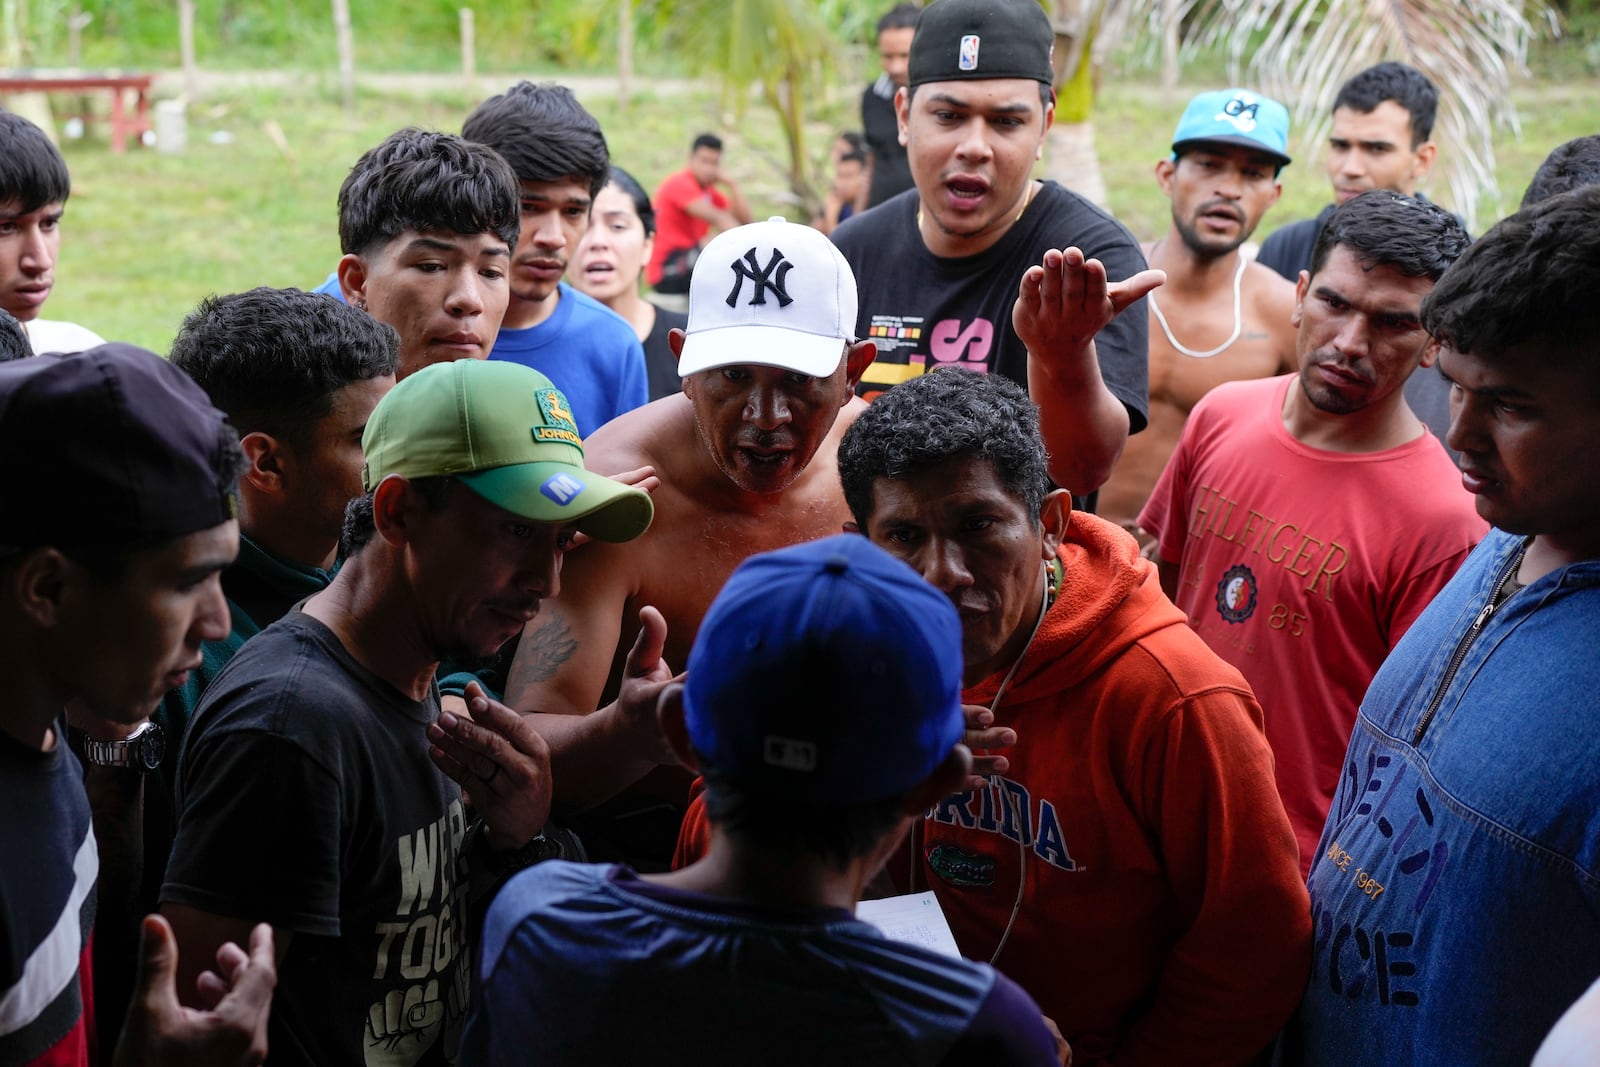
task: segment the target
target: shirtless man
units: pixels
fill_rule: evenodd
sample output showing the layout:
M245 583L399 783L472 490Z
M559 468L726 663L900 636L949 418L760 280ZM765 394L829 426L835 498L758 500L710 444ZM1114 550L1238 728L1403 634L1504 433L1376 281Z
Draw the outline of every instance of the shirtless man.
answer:
M606 800L649 769L635 762L590 760L578 767L562 764L564 744L580 721L614 694L640 607L654 605L668 622L664 662L682 667L710 602L734 568L747 556L836 533L849 517L837 476L837 442L865 404L854 397L854 387L876 352L871 341L851 341L857 314L856 282L844 258L824 236L809 227L776 219L728 230L710 241L693 270L688 329L670 334L685 390L623 415L585 440L586 459L597 472L616 473L650 465L661 480L653 496L657 516L649 532L623 549L595 542L567 558L560 594L525 632L506 686L507 704L535 714L535 725L553 747L557 800L578 807ZM687 793L688 775L672 771L577 825L593 858L621 858L663 870L670 858ZM645 810L639 792L660 800Z
M1226 381L1269 377L1295 368L1295 332L1290 322L1295 289L1273 271L1246 258L1240 250L1282 192L1278 174L1287 163L1288 113L1280 103L1241 88L1200 93L1189 103L1175 131L1172 158L1158 162L1154 173L1173 206L1169 234L1143 249L1151 267L1166 271L1167 284L1149 299L1149 423L1144 433L1132 436L1099 499L1099 514L1126 527L1148 545L1135 521L1179 439L1190 410L1209 390Z

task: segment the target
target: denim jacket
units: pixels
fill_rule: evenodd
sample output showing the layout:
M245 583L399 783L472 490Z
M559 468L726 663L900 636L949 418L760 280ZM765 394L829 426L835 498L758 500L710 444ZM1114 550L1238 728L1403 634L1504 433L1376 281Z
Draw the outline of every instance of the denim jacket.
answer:
M1522 545L1522 539L1494 529L1406 634L1374 679L1360 709L1333 805L1309 876L1315 951L1307 994L1285 1037L1282 1060L1291 1064L1526 1064L1551 1025L1600 973L1600 560L1561 567L1510 596L1472 630Z

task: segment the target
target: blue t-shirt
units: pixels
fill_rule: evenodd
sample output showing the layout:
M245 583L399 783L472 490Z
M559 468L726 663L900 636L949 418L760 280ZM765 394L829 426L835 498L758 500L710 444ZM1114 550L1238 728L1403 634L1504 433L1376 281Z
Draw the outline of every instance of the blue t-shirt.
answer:
M647 372L642 347L632 327L613 311L563 282L559 286L559 302L550 317L538 325L523 329L501 329L489 358L519 363L543 373L566 395L581 436L587 437L609 420L648 402Z
M338 280L337 271L331 272L323 283L311 290L315 293L332 296L344 303L344 297Z
M859 1065L1056 1064L1055 1049L1036 1004L1017 986L986 965L940 955L920 946L893 941L842 909L780 910L660 886L640 879L626 867L548 861L516 876L502 888L485 921L479 994L462 1044L461 1067L539 1062L543 1067L598 1063L700 1066L712 1062L760 1062L766 1067L842 1063Z

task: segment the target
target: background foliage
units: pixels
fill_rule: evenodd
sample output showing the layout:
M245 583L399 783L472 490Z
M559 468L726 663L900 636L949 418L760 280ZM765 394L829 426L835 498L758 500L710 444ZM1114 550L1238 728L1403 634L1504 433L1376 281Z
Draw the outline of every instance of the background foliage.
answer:
M338 259L334 198L347 168L361 152L404 123L456 130L471 105L518 77L568 82L604 125L615 158L650 188L681 164L694 132L715 128L729 140L726 161L758 213L808 217L790 171L788 133L758 95L732 100L692 62L682 40L694 25L672 22L666 12L686 10L682 0L634 0L636 85L628 108L619 105L614 78L617 18L624 0L510 2L477 12L477 83L469 90L460 75L456 4L435 0L352 0L358 70L364 75L354 113L340 108L328 0L198 0L197 51L207 78L189 109L189 148L181 156L136 149L121 157L108 153L102 125L62 144L74 177L58 288L46 312L164 352L183 315L205 295L261 285L309 287L321 281ZM1093 116L1109 207L1143 240L1165 231L1168 208L1151 175L1187 95L1228 80L1225 54L1203 52L1186 58L1182 83L1170 99L1157 88L1159 61L1146 46L1117 52L1103 71ZM1521 128L1495 130L1499 202L1482 205L1479 228L1513 206L1547 150L1570 137L1600 131L1600 0L1568 0L1562 7L1569 34L1533 50L1534 78L1515 82ZM859 90L876 72L866 44L872 21L888 1L807 0L837 41L828 75L803 99L803 149L812 174L819 173L834 131L856 126ZM82 0L84 65L172 70L177 61L175 5L169 0ZM1329 195L1319 151L1308 151L1284 172L1285 193L1256 236L1318 211ZM7 0L21 5L33 64L64 63L68 0ZM182 79L166 74L157 95L179 93ZM58 119L72 111L72 100L52 98Z

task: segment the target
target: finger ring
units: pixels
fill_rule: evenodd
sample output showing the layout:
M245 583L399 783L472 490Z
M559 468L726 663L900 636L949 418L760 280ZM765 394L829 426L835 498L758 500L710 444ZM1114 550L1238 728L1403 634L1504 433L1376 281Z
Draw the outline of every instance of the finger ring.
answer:
M486 785L491 783L497 777L501 770L501 765L497 762L493 764L493 769L491 773L483 779Z

